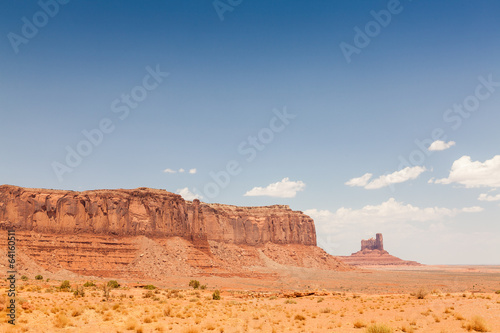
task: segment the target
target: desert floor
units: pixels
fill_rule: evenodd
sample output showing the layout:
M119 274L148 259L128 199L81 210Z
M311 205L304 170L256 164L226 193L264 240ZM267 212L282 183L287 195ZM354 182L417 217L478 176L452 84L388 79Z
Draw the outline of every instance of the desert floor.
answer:
M195 290L188 286L190 278L173 278L168 282L141 281L119 281L122 286L111 290L107 301L102 288L108 279L86 279L70 281L71 289L64 291L59 290L62 280L36 280L32 276L26 281L17 280L17 323L15 327L6 323L6 281L2 279L0 302L2 310L1 332L187 332L367 332L371 325L382 324L396 332L456 332L479 331L500 332L500 267L425 266L417 268L374 267L350 272L337 272L294 270L278 279L258 280L236 278L192 277L208 287ZM221 300L214 300L212 296L215 289L221 289ZM73 291L78 288L84 291L84 296L75 296ZM96 286L82 287L84 282L93 280ZM153 284L156 289L146 290L145 284Z

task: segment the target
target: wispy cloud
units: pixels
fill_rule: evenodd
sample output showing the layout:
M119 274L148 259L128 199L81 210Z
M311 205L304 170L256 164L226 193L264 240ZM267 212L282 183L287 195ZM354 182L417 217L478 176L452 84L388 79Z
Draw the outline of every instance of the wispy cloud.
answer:
M389 186L393 184L400 183L415 179L421 174L428 170L424 167L416 166L414 167L407 167L398 171L394 172L390 174L380 176L372 181L368 181L371 179L372 175L371 173L367 173L362 176L357 178L352 178L344 184L352 187L354 186L363 187L366 189L378 189Z
M428 150L431 151L442 151L451 148L451 147L456 145L456 142L454 141L445 142L441 140L436 140L429 146Z
M176 192L176 193L181 195L185 200L187 200L191 201L195 199L200 199L204 198L200 195L194 193L190 191L188 187L184 187L186 188L178 189Z
M360 177L354 178L353 178L346 182L345 185L351 186L354 187L354 186L365 187L368 183L370 179L373 175L372 173L367 173Z
M292 198L296 196L297 192L303 191L305 187L305 183L301 181L290 181L289 178L285 178L280 181L271 184L266 187L255 187L244 194L244 196L265 196L287 198Z
M484 194L480 194L480 197L479 195L478 200L483 201L493 202L494 201L500 201L500 194L493 196L486 194L482 193Z
M496 188L500 187L500 155L496 155L491 159L484 162L476 161L472 161L470 156L463 156L454 162L448 177L446 178L434 180L434 183L441 184L446 184L457 183L463 185L467 188L484 187L489 187Z
M174 174L177 173L184 173L187 171L183 168L180 168L177 170L172 169L168 168L163 171L163 172L168 173ZM196 168L192 168L187 172L190 174L195 174L197 173L197 169Z

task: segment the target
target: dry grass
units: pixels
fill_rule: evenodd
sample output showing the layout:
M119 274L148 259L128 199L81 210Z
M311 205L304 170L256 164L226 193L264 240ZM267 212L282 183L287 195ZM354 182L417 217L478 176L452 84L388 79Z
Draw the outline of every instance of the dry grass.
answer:
M428 295L428 291L426 289L422 288L421 288L416 292L415 297L416 295L417 299L423 299Z
M482 317L478 316L474 316L465 326L468 332L469 331L484 332L488 332L488 328L487 328L485 320Z
M366 329L366 333L391 333L394 331L390 327L384 324L373 324L375 325L371 325Z
M69 325L70 325L70 321L68 317L64 313L60 313L55 317L54 322L54 326L58 328L63 328Z

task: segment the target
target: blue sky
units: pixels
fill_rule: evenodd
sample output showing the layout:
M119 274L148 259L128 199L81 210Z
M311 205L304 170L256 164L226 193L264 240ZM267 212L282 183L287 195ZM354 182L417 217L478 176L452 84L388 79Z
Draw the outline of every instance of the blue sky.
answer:
M492 1L331 1L105 1L69 1L43 0L39 2L0 2L0 113L0 183L31 187L83 190L87 189L153 187L183 194L186 198L201 197L202 201L251 206L285 203L312 216L316 221L319 245L332 254L345 255L357 251L361 240L382 231L387 248L393 255L430 264L499 264L500 164L499 160L500 54L500 4ZM466 105L471 111L453 111L454 105ZM68 165L68 149L79 155ZM440 129L442 140L434 140L432 132ZM94 144L81 132L93 133ZM433 141L438 150L428 151ZM420 148L415 141L426 143Z

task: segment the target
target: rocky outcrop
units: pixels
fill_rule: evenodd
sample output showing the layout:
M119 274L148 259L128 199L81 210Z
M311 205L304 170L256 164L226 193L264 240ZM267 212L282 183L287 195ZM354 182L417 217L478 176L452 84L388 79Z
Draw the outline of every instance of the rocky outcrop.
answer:
M141 280L148 279L161 280L173 276L208 276L260 278L276 279L276 270L282 273L284 268L292 266L326 270L348 270L353 269L316 246L316 234L313 220L308 216L283 205L256 207L240 207L228 205L202 203L198 200L186 201L179 195L162 190L142 188L131 190L100 190L80 192L56 190L32 189L3 185L0 190L0 252L7 247L6 229L16 229L17 250L23 259L18 262L23 273L37 274L42 270L60 275L44 275L57 277L68 273L89 276L110 277ZM0 264L0 272L7 264Z
M143 188L131 190L100 190L80 192L55 190L32 189L3 185L0 189L0 227L49 233L71 234L71 235L84 233L123 236L172 237L176 236L195 241L211 240L239 244L257 245L266 243L316 245L316 234L313 220L301 212L293 211L287 206L279 205L260 207L240 207L227 205L202 203L198 200L186 201L179 195L162 190Z
M383 244L383 238L381 233L377 233L375 239L371 238L367 240L361 240L361 251L366 250L375 250L384 251Z
M406 261L391 255L386 251L384 250L383 241L383 237L381 233L377 233L375 239L371 238L367 240L361 240L361 250L348 256L340 256L339 258L346 263L350 265L361 266L391 265L400 265L411 266L422 265L414 261Z

